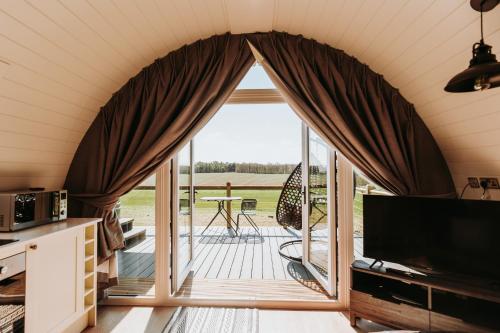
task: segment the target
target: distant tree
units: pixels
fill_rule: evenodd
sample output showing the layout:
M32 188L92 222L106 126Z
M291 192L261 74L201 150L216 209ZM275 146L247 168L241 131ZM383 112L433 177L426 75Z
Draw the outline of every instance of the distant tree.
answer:
M289 174L293 171L297 164L290 164L270 163L266 164L241 162L243 163L229 162L212 161L210 162L197 162L195 165L195 173L222 173L229 172L242 173L265 174Z

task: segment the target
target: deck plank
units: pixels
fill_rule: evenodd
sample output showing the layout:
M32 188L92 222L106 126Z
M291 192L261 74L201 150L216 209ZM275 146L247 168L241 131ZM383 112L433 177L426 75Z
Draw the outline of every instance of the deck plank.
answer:
M222 266L219 269L217 276L218 279L228 279L234 266L235 259L238 257L237 253L241 247L243 242L241 237L237 237L237 241L236 241L229 246L229 248L226 254L226 257L224 261Z
M195 227L193 239L194 257L193 272L190 279L197 281L201 279L228 281L240 280L245 281L260 281L267 285L273 281L288 281L302 286L309 285L316 289L316 282L311 274L301 265L290 262L279 255L278 249L283 242L301 238L301 231L287 230L281 227L260 227L261 237L254 237L255 231L249 227L242 227L240 235L232 238L228 234L227 229L223 226L209 227L205 235L201 235L202 227ZM155 240L154 236L149 235L144 241L124 251L119 251L118 256L120 286L113 287L114 293L131 295L145 293L151 294L151 290L154 290L154 264ZM356 256L362 251L362 238L355 238L354 243ZM290 247L290 254L301 255L301 248ZM272 284L271 294L279 292L278 284ZM234 286L235 290L240 290L241 283L235 282ZM287 285L288 290L294 290L294 288ZM293 280L303 281L299 283Z
M240 273L239 279L251 279L252 275L253 257L254 251L254 247L255 243L253 238L251 239L243 237L242 238L246 240L245 241L246 245L241 268Z
M236 252L235 253L233 260L231 261L231 265L229 274L228 279L240 279L243 263L244 258L247 245L246 239L242 237L239 237L239 240Z
M262 244L262 279L274 279L273 256L271 252L271 248L269 238L269 228L261 228L260 231L264 241Z
M206 242L205 251L200 251L200 258L196 258L193 267L193 271L195 276L204 277L208 271L217 253L220 248L219 242L223 239L224 235L222 231L218 234L212 233L211 228L210 227L207 231L209 235L214 235L214 237L205 237L199 242ZM197 267L194 265L198 263Z

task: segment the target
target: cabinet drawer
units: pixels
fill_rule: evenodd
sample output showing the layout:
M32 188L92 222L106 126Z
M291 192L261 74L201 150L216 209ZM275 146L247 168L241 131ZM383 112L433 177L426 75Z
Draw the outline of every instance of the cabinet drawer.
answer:
M429 318L429 311L404 304L398 304L378 299L368 294L352 290L350 291L350 310L360 317L387 324L391 326L408 329L423 330L428 331L430 327Z
M448 316L434 312L430 312L430 316L431 332L453 332L466 333L473 332L482 333L499 332L496 330L490 329L471 324L463 321L459 319Z

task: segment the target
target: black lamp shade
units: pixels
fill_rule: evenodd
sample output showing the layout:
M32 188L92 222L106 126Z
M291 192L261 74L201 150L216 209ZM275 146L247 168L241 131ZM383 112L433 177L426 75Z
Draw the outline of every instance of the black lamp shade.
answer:
M489 89L494 88L500 86L500 63L496 62L493 62L472 66L456 75L449 81L444 90L448 92L471 92L476 91L475 86L477 79L483 77L488 80L490 85Z

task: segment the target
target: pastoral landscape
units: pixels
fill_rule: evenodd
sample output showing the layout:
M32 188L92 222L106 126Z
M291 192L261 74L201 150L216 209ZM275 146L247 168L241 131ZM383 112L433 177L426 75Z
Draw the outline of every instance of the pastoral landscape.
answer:
M230 193L234 196L256 199L258 203L256 221L260 226L277 226L275 218L276 206L283 186L295 165L288 164L284 165L274 164L270 166L246 163L242 165L237 163L210 162L197 165L195 169L195 180L196 196L194 224L202 226L207 224L216 211L216 204L212 202L201 201L201 197L218 196L226 196L225 186L229 181L234 188ZM156 180L153 175L135 189L121 198L121 215L134 218L136 225L149 226L154 226L154 205L155 193L154 188ZM362 197L370 186L376 190L382 190L368 182L363 177L356 175L356 190L354 198L354 233L362 236L362 224L363 212ZM232 204L233 219L240 210L240 202L235 200ZM214 225L224 225L225 221L219 218ZM240 171L254 171L252 173ZM187 175L181 173L182 177Z

